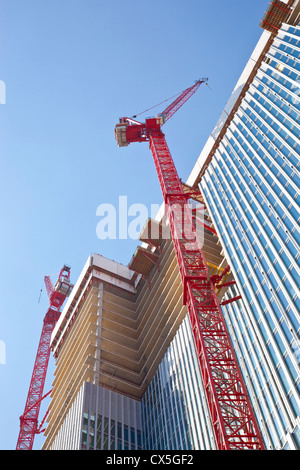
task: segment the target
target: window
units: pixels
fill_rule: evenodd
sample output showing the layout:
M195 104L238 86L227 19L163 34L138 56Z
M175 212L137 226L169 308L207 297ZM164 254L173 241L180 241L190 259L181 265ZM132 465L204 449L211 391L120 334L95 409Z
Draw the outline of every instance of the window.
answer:
M289 392L290 388L290 386L285 373L284 372L281 366L279 366L278 371L279 375L281 379L281 383L282 383L284 388L287 394Z
M109 446L108 438L109 428L109 421L107 417L104 417L104 421L103 438L103 450L108 450Z
M97 417L97 434L96 445L96 449L99 450L101 449L101 439L102 421L102 417L103 416L99 415Z
M284 70L284 66L282 64L278 63L277 63L275 67L278 71L282 72Z

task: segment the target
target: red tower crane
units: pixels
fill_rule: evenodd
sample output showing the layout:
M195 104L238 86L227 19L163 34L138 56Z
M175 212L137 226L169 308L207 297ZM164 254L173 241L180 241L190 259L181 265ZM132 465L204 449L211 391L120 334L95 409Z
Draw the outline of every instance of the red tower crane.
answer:
M145 124L124 116L115 127L115 135L118 146L122 147L134 142L148 141L153 157L161 188L183 286L183 302L188 308L198 358L218 450L264 449L263 443L247 391L230 339L215 288L221 282L229 267L220 275L209 277L208 268L192 218L191 210L187 204L191 195L184 191L163 133L161 127L196 91L208 79L200 79L187 89L157 117L145 119ZM230 301L236 300L241 297L233 297ZM196 189L192 188L193 192L200 192Z
M50 276L45 276L44 279L49 300L49 307L44 318L42 331L39 343L30 384L26 402L24 412L20 418L20 429L17 443L16 450L32 450L35 434L42 432L41 428L44 422L44 419L38 428L38 418L41 402L50 392L43 396L43 392L50 354L50 342L52 332L60 315L60 309L66 298L70 293L73 287L70 281L70 266L64 265L60 272L57 282L53 288Z

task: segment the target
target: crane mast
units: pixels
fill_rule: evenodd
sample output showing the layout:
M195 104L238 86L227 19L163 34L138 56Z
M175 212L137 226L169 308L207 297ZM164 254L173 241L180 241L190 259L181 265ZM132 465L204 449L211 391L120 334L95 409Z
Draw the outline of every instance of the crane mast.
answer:
M41 402L50 392L43 397L43 393L46 376L50 354L50 342L52 333L60 314L60 309L66 298L70 293L73 287L70 281L70 266L64 265L60 272L57 282L53 288L50 277L46 275L44 279L49 300L49 307L44 318L42 330L38 347L25 407L24 412L20 417L20 427L16 450L32 450L35 434L42 432L38 426L38 418Z
M148 141L153 158L165 204L166 214L168 218L183 288L183 302L187 307L189 313L196 349L217 446L219 450L264 449L263 443L256 420L230 339L215 288L230 268L228 267L219 275L209 277L208 268L192 217L192 212L188 205L189 195L183 188L161 127L195 92L207 79L200 79L182 93L164 112L153 118L146 119L144 124L124 116L115 127L115 136L118 146L123 147L131 143ZM238 295L223 304L240 299Z

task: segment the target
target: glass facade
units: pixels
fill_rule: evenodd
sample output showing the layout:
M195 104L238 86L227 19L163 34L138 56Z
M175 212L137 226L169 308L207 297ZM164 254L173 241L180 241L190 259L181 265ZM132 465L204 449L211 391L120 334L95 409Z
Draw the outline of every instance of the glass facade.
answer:
M205 394L201 380L201 375L188 315L183 322L162 361L142 400L142 414L144 450L164 450L215 449L215 443L208 410L206 406Z
M84 382L76 398L58 432L51 446L51 450L142 450L142 435L140 415L140 402L115 392L111 390L105 389L90 382Z
M300 344L299 340L300 312L299 224L300 180L299 170L300 162L300 27L283 25L249 87L200 183L200 187L237 283L237 288L243 297L243 301L231 304L223 310L232 335L245 379L251 389L258 420L261 425L266 448L299 448L300 382Z
M81 450L140 450L142 449L141 432L133 427L111 418L97 414L97 417L93 414L83 413Z
M140 418L140 402L120 394L85 381L84 386L85 392L84 392L81 435L81 444L80 448L83 450L138 450L142 449L142 440Z

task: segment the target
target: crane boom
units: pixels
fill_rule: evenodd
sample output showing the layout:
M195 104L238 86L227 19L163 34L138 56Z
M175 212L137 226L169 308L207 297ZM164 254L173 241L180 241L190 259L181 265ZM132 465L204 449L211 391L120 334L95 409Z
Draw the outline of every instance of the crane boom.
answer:
M192 220L192 212L188 205L189 196L184 190L161 128L165 120L163 115L147 119L144 124L122 117L115 128L115 135L118 145L122 147L134 142L149 142L165 204L166 214L169 220L171 232L183 288L183 303L188 307L196 349L217 446L218 450L245 449L264 449L263 443L256 420L230 339L215 288L225 273L209 279L208 268L196 230ZM183 92L166 110L166 117L172 115L198 88L203 81L199 81Z
M50 304L43 321L43 325L35 361L27 398L25 405L24 413L20 417L20 429L17 443L16 450L32 450L35 435L38 431L38 418L41 402L43 398L43 392L50 354L50 343L52 332L60 315L60 309L66 298L72 290L73 286L70 282L70 268L64 264L54 289L49 276L45 276L45 282Z
M185 90L159 115L163 117L164 123L173 116L182 105L194 94L202 83L207 82L208 78L205 78L198 80L190 87Z
M52 293L53 295L53 287L52 283L51 278L50 276L45 276L44 278L44 282L46 287L47 294L50 301L51 298Z

